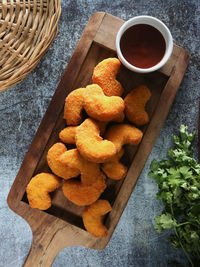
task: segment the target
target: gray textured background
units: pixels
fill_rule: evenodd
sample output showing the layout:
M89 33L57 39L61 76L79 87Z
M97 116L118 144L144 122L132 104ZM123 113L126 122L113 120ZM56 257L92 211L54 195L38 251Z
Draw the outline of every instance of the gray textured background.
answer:
M187 261L183 253L172 248L168 241L168 233L157 234L153 228L154 216L162 210L161 204L155 198L157 187L153 180L148 178L149 165L152 159L160 159L166 155L166 151L171 143L170 135L177 132L180 124L185 123L192 129L197 129L200 67L200 41L199 37L200 4L199 0L128 0L122 1L118 0L98 1L62 0L62 13L59 25L59 33L55 41L36 68L25 80L18 85L0 94L0 160L1 164L0 173L0 267L15 267L22 266L30 248L32 236L31 231L27 223L8 208L6 201L8 193L39 124L71 56L78 40L90 16L96 11L104 11L126 20L134 16L143 14L155 16L165 22L171 31L175 42L189 51L191 56L190 64L169 114L155 145L132 195L115 231L107 247L101 252L79 247L68 248L59 253L53 265L54 267L89 266L95 267L118 266L150 267L167 266L168 260L177 260L185 266ZM197 146L197 139L194 144Z

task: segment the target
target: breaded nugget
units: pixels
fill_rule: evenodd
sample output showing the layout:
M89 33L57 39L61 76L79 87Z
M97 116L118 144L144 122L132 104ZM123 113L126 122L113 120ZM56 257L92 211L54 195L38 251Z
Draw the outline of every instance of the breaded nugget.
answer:
M74 126L80 124L82 119L83 101L83 90L84 92L85 88L80 88L73 91L66 97L64 111L64 119L66 120L67 124L68 125L72 125Z
M124 100L125 104L125 114L129 121L139 126L141 126L149 122L149 117L146 111L145 110L145 106L151 96L151 92L150 91L145 85L142 85L134 89L128 94L127 95Z
M40 173L32 178L27 187L26 190L29 203L32 208L37 208L41 210L45 210L51 207L51 198L49 194L49 192L51 192L57 189L60 185L61 181L57 176L50 173Z
M93 75L92 79L94 84L98 84L102 89L105 95L110 96L121 96L123 93L123 89L120 83L116 80L116 76L119 70L120 66L120 61L116 58L107 58L99 63L94 69Z
M75 144L75 138L76 130L78 126L69 126L65 128L59 133L59 137L63 143L70 144ZM107 124L107 122L103 122L97 121L96 122L98 125L100 130L100 134L103 135L105 132Z
M72 149L63 153L59 158L60 162L68 167L78 169L81 175L81 180L84 185L90 185L94 183L98 178L101 174L100 167L98 163L91 162L86 160L86 159L81 156L77 149Z
M84 185L82 182L74 180L69 180L65 181L62 188L64 194L70 201L79 206L84 206L89 205L95 202L100 196L105 189L106 187L105 177L103 173L101 173L101 174L96 181L92 185L88 186L89 185Z
M121 149L123 145L128 144L133 145L137 145L139 144L141 140L143 135L142 131L131 125L127 124L117 124L109 127L105 134L105 139L111 141L115 146L118 153Z
M104 135L104 133L105 133L108 122L98 121L95 122L98 124L100 132L100 135Z
M77 126L69 126L65 128L59 133L59 137L62 142L68 144L75 144L75 135Z
M84 225L87 231L96 237L105 237L107 233L107 229L103 224L103 219L105 215L106 214L112 210L112 208L109 202L106 200L98 199L96 202L85 208L82 215Z
M47 161L50 168L54 174L65 179L69 179L73 177L75 177L79 175L79 170L77 169L71 168L66 166L59 161L59 157L65 152L67 151L67 149L65 145L61 143L56 143L50 148L47 154Z
M123 165L120 161L120 160L124 153L124 149L121 149L111 160L107 162L102 164L102 169L104 173L105 173L108 178L115 180L119 180L125 177L127 172L127 167Z
M101 87L96 84L91 84L93 85L88 85L84 91L83 96L84 94L84 108L88 115L93 118L100 121L109 121L114 120L114 119L119 117L124 110L124 102L122 98L117 96L105 96Z
M124 112L121 112L117 117L112 120L115 122L122 123L123 122L125 117Z
M77 148L82 156L86 158L87 160L98 163L101 163L106 161L116 154L116 149L115 145L111 142L107 140L103 140L100 136L100 131L97 123L92 119L88 118L78 127L77 127L75 139L76 139L76 144Z

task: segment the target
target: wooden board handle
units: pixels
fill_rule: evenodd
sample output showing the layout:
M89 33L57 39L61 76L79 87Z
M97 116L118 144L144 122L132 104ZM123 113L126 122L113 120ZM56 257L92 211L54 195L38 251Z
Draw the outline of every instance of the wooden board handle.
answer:
M59 252L59 250L55 248L53 249L52 250L52 245L47 246L43 246L40 242L39 244L36 238L34 238L32 244L31 248L25 262L23 266L26 267L39 266L44 267L48 267L52 266L54 260Z
M64 248L73 245L73 237L74 233L72 229L68 225L65 221L61 222L56 219L52 221L43 220L39 227L37 229L33 229L31 225L33 234L33 238L31 247L29 253L23 267L41 266L39 267L50 267L52 264L57 254ZM64 241L62 237L62 236L64 236Z
M83 230L75 226L70 224L65 221L54 217L47 215L42 218L37 217L38 222L35 228L36 223L29 221L33 234L33 238L32 245L26 260L23 267L50 267L58 253L63 249L67 247L76 246L81 246L90 247L90 245L96 242L96 239L92 240L90 234ZM34 215L34 220L36 217Z

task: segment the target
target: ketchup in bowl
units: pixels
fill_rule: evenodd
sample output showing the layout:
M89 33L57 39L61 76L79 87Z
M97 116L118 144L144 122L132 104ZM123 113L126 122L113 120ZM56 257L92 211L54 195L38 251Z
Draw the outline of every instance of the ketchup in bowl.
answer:
M145 69L146 68L150 68L154 66L160 62L165 54L166 46L165 40L162 34L157 29L150 25L144 24L136 24L127 29L123 34L120 41L120 46L121 52L124 58L132 65L136 67Z

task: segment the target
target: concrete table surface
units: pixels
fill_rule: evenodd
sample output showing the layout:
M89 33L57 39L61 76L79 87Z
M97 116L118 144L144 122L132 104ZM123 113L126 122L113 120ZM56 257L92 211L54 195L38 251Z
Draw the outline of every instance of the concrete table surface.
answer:
M31 231L27 223L7 207L6 198L24 157L39 125L46 109L65 69L77 42L89 18L94 12L103 11L119 17L125 20L137 15L152 15L162 20L170 29L175 42L189 51L191 58L190 63L172 107L148 160L116 229L107 247L101 251L96 251L80 247L67 248L60 252L53 263L53 267L80 267L105 267L109 266L158 267L168 266L168 261L175 260L186 266L187 260L182 251L173 249L168 240L170 232L164 232L159 235L154 229L154 217L162 211L162 204L156 200L157 185L148 176L150 162L154 159L160 159L166 156L166 152L171 144L171 134L177 133L181 122L187 125L192 129L197 129L198 121L198 110L200 66L200 0L117 0L113 1L93 0L63 0L61 18L59 24L59 34L50 48L36 68L18 85L0 94L0 185L0 267L18 267L22 266L30 247L32 239ZM197 148L197 137L194 144ZM197 149L194 155L197 156Z

